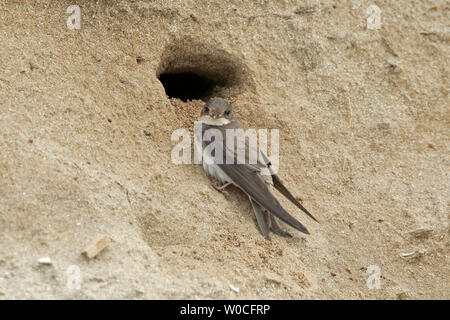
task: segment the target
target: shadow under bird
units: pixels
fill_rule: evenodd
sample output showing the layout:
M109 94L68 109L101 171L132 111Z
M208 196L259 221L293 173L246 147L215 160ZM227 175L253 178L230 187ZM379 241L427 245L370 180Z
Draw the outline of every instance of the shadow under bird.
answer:
M202 123L202 137L196 136L198 146L202 146L203 158L202 164L205 172L223 185L215 188L220 191L230 185L234 185L241 189L248 196L255 214L258 225L262 234L266 239L270 240L269 231L284 237L291 237L291 235L280 227L277 218L303 233L310 234L305 226L287 212L281 205L269 189L270 184L311 218L317 221L296 199L283 184L280 178L271 169L271 163L265 154L261 152L261 157L253 164L249 164L249 151L252 147L245 140L244 149L239 151L239 147L228 148L226 136L230 129L244 129L243 125L234 117L231 106L225 99L215 97L209 100L202 110L198 121ZM204 151L208 144L202 138L209 129L219 129L223 137L221 142L215 144L210 158ZM236 162L238 152L245 151L245 162ZM218 147L222 149L220 153L224 161L213 161ZM228 156L235 161L226 161ZM263 169L271 174L262 174Z

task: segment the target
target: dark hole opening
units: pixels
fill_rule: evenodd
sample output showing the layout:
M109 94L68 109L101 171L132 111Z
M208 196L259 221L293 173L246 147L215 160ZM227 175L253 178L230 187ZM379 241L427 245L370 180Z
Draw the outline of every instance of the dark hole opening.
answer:
M218 84L217 82L209 78L190 72L182 72L180 73L164 73L159 76L159 78L165 89L166 95L170 98L177 98L185 102L188 100L198 99L203 100L207 100L212 94L214 89Z

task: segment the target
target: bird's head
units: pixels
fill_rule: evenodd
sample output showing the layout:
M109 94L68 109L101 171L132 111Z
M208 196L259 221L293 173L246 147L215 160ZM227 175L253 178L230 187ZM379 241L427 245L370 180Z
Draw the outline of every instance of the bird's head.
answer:
M218 126L226 125L230 123L233 119L233 115L231 106L225 99L214 97L207 102L201 112L199 120L204 123L209 125Z

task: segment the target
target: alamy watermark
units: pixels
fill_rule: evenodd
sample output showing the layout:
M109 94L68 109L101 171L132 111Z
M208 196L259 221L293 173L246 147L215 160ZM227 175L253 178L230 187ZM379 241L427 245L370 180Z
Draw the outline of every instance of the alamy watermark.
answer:
M377 265L371 265L367 268L366 272L369 276L366 281L366 284L369 289L381 289L381 270L379 266Z
M269 166L266 168L261 168L260 174L265 175L271 175L277 173L279 166L279 129L273 129L269 130L267 129L231 129L221 130L214 128L202 131L202 122L194 121L194 157L192 160L191 145L192 147L191 135L187 129L178 129L173 132L171 138L172 142L178 142L172 150L171 159L174 164L200 164L204 162L207 164L251 164L263 163ZM270 130L270 156L268 152L268 140ZM203 149L203 142L206 146Z
M67 280L66 285L68 289L72 291L79 290L81 289L82 282L82 278L81 269L76 265L70 265L66 270L66 276Z
M367 29L372 30L377 30L381 28L381 10L377 5L371 4L366 10L366 14L368 15L367 20Z
M70 30L80 29L81 27L81 10L79 6L77 5L71 5L67 8L66 13L71 15L67 18L66 25L67 23L67 28Z

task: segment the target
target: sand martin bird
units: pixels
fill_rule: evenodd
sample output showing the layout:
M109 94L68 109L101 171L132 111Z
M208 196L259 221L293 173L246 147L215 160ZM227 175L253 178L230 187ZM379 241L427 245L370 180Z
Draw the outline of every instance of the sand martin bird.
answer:
M212 98L207 102L202 110L198 121L202 123L201 137L197 136L197 147L202 147L203 156L202 163L204 171L210 176L214 177L222 186L217 190L222 190L229 185L234 185L241 189L248 196L255 214L258 225L265 239L270 240L269 232L272 231L280 236L291 237L289 233L283 230L278 223L277 218L303 233L310 234L305 226L287 212L269 190L270 184L311 218L317 221L295 198L286 188L279 177L270 168L271 164L267 156L261 152L261 157L253 164L249 162L249 143L241 144L241 153L243 144L245 151L245 162L237 162L239 149L237 143L230 147L225 136L234 130L227 129L244 129L243 125L235 118L230 104L222 98ZM209 144L205 142L204 135L210 129L218 129L223 137L221 143L216 143L213 151L210 155L204 152ZM231 157L234 161L227 161L226 157ZM261 174L264 168L269 174ZM217 154L222 154L218 158L214 157ZM217 161L221 156L223 161ZM217 150L218 146L223 150Z

